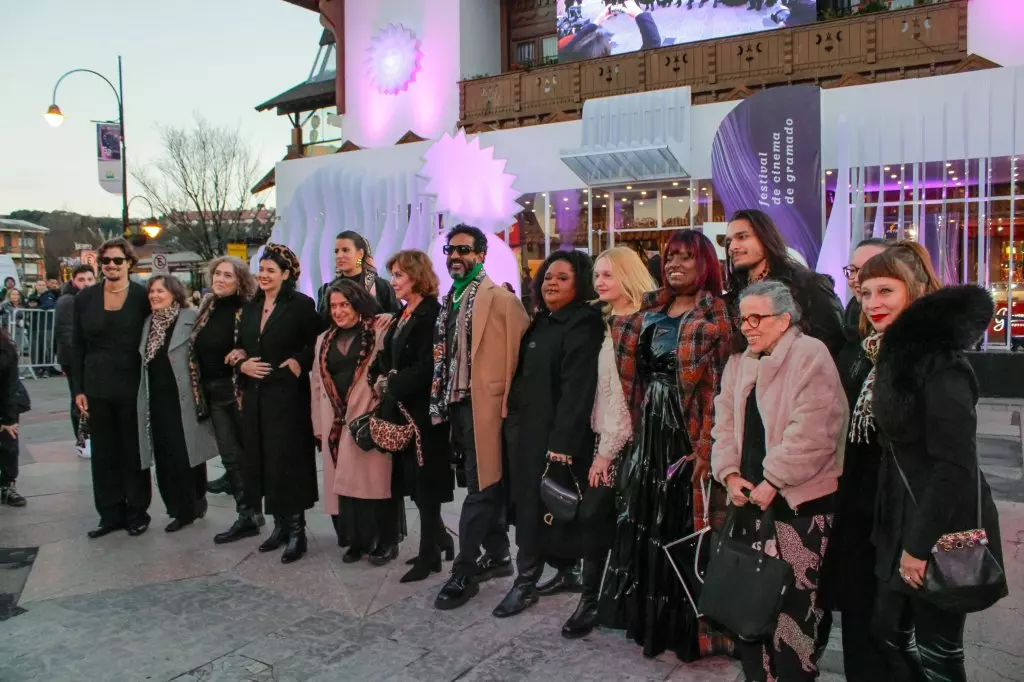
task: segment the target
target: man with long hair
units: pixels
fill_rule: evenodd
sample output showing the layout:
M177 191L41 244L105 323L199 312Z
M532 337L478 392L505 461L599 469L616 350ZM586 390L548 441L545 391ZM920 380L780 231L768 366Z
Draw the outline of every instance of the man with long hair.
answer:
M769 279L783 282L788 285L802 312L804 332L826 344L834 359L845 344L843 328L843 306L834 290L834 282L829 276L813 272L793 259L788 253L785 241L771 217L759 210L745 209L735 212L728 225L726 240L728 282L725 299L736 320L739 295L748 284ZM735 350L740 351L746 349L746 341L738 331L734 335Z

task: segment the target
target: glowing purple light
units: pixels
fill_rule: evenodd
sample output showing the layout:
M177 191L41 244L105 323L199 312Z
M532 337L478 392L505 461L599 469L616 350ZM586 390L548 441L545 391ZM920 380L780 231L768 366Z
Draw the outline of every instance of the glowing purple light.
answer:
M407 89L414 80L419 69L422 56L419 41L411 30L400 24L388 24L380 29L371 40L370 46L367 50L367 71L376 88L384 94L396 94Z
M436 209L440 212L449 212L453 219L473 224L488 232L505 230L522 209L516 201L520 193L513 188L516 177L505 172L506 160L494 158L493 147L481 148L479 137L468 138L462 129L455 137L447 133L425 152L422 174L430 179L425 192L437 195Z

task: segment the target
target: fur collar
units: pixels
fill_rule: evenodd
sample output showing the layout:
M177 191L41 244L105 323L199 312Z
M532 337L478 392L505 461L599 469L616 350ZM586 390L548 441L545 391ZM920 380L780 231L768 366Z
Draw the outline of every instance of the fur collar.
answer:
M876 367L875 412L877 421L894 425L913 418L917 394L930 374L939 369L962 361L962 353L975 345L984 333L994 314L993 300L987 291L973 284L943 288L914 302L885 332Z

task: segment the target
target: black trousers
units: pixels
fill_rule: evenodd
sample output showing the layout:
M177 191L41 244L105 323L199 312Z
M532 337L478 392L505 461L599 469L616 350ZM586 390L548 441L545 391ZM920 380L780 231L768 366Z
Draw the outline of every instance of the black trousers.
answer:
M5 432L0 435L0 487L6 486L16 481L18 477L19 469L19 442L17 438L12 437Z
M250 511L244 495L244 480L242 469L244 453L242 441L242 423L234 392L234 385L230 377L209 382L204 384L217 446L236 504L236 511L241 514Z
M148 512L152 494L150 471L140 467L140 456L136 396L115 399L88 397L92 447L91 468L95 506L103 524L117 526L136 523L148 523L150 519Z
M75 397L72 382L71 372L72 370L70 365L61 365L61 369L64 374L68 384L69 392L71 397L69 414L76 440L77 441L79 430L80 413L75 402Z
M515 579L515 584L532 583L536 585L541 577L545 563L560 571L572 570L580 561L561 558L547 557L540 553L526 551L520 548L517 553L516 560L517 575ZM599 582L605 566L608 553L595 549L587 552L586 556L582 557L582 561L589 563L593 567L591 570L596 572Z
M388 547L399 543L400 537L401 518L403 512L402 499L362 499L339 496L339 523L344 524L351 547L366 552L371 552L376 548Z
M422 561L430 561L440 555L440 543L445 531L444 524L441 514L441 503L416 503L420 518L420 538L418 555Z
M881 643L889 668L887 679L893 682L967 682L964 664L963 635L966 619L965 615L942 610L915 595L910 595L896 590L884 583L879 583L872 623L872 631Z
M455 560L454 570L465 575L475 575L478 571L477 561L480 555L481 545L487 554L498 557L508 556L509 551L504 490L500 481L480 491L478 480L475 435L471 400L450 405L450 415L453 450L460 456L464 463L468 493L463 505L459 523L459 553Z

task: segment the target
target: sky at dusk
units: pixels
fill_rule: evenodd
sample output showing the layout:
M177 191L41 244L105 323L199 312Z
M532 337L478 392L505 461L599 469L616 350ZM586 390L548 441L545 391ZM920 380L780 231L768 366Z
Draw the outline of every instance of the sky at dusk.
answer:
M0 42L4 53L0 63L0 216L16 209L65 210L91 215L120 216L121 197L102 190L98 184L94 120L116 120L116 99L107 84L91 74L73 74L62 83L57 100L67 119L57 130L50 127L41 116L51 101L53 85L62 73L78 67L99 71L116 84L117 54L124 58L124 95L130 196L139 193L130 180L131 166L144 164L160 154L159 125L189 126L197 110L214 125L239 127L260 159L260 175L284 155L291 126L273 110L258 114L253 107L304 80L309 74L322 32L318 15L280 0L3 0L0 4Z

